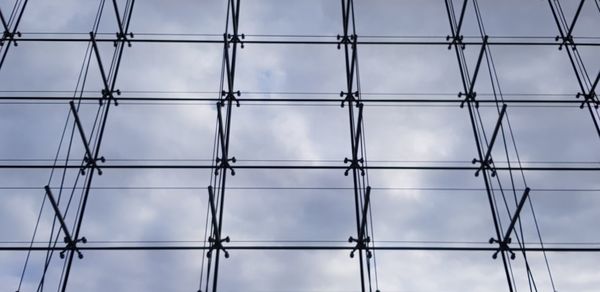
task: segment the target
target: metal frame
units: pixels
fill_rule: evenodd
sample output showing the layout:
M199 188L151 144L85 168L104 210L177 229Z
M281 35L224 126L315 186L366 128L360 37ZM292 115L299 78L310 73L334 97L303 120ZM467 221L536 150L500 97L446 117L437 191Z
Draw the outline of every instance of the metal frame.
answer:
M0 252L20 251L49 253L40 284L41 290L54 250L66 260L59 290L67 291L75 254L82 260L84 251L203 250L207 256L199 291L218 291L220 262L239 250L287 250L291 251L344 250L359 261L361 291L378 291L376 250L402 251L412 250L425 251L489 252L495 260L499 253L509 292L518 291L510 261L520 253L525 261L529 282L534 280L527 259L527 252L597 253L600 248L580 247L526 246L519 229L523 209L530 200L530 193L537 191L525 184L522 188L501 186L499 176L512 176L514 172L528 173L536 171L600 173L598 166L545 166L539 167L515 165L497 166L493 158L499 139L505 139L505 132L512 131L507 121L511 106L527 105L577 105L588 110L600 138L600 117L597 112L600 102L597 93L600 71L595 78L589 75L577 47L600 47L598 40L576 41L574 30L586 1L581 0L571 21L565 23L563 10L558 1L547 0L560 34L553 41L516 39L508 41L488 36L481 30L481 39L463 36L463 29L470 20L465 15L472 4L479 24L481 20L476 0L461 0L459 9L455 9L453 0L444 0L450 28L446 41L418 40L369 40L360 36L356 30L353 0L341 0L342 25L336 39L266 39L262 36L244 35L239 22L242 0L228 0L225 30L221 39L202 36L187 38L154 38L132 33L130 26L135 0L128 0L121 11L116 0L112 1L117 30L114 36L97 33L96 26L87 38L76 35L61 37L32 36L18 31L28 0L20 1L9 19L0 11L3 34L0 43L0 71L12 45L17 46L17 42L40 43L56 43L73 42L89 44L89 58L94 59L101 77L102 91L98 94L84 95L83 87L78 98L59 95L0 96L0 102L45 102L68 103L73 123L85 151L81 161L67 161L63 164L1 163L0 169L43 170L61 171L76 170L84 180L83 187L73 186L72 191L82 190L80 207L76 214L67 214L60 193L68 187L45 185L44 199L50 201L55 221L48 246L40 244L0 246ZM320 170L336 170L352 178L356 234L351 234L345 244L317 245L264 244L252 245L236 243L234 238L223 235L224 213L228 174L234 176L237 170L251 171L259 169ZM190 169L210 169L213 175L206 192L209 209L208 239L201 244L183 245L155 244L119 246L90 242L83 236L82 224L96 173L100 175L115 169L152 169L159 170ZM482 178L493 222L491 246L419 245L378 245L374 238L371 219L372 188L368 180L369 170L469 171ZM307 103L322 105L340 103L342 110L347 110L350 142L349 155L336 163L317 165L252 164L237 160L230 152L232 117L235 108L248 104L272 102ZM120 103L141 103L148 102L207 102L216 104L216 152L213 163L147 164L109 162L100 154L102 142L110 109ZM441 104L466 108L477 152L471 166L460 165L430 166L403 164L369 165L367 161L363 110L366 104L398 105L407 104ZM338 98L300 98L278 99L242 97L251 94L235 87L237 59L244 46L254 44L335 46L344 54L345 80ZM194 97L189 98L120 96L122 92L116 87L118 74L125 48L139 43L200 44L223 44L221 87L216 98ZM358 48L364 46L446 46L455 53L461 81L458 101L441 98L396 97L383 99L365 98L360 86ZM492 93L476 95L477 81L486 65L494 84L490 63L493 48L499 46L556 46L567 53L580 87L576 97L584 100L537 99L522 97L499 100ZM524 190L509 215L510 224L506 229L502 227L495 192L504 189L513 192ZM99 122L90 129L86 129L79 109L81 105L98 102ZM489 140L479 114L480 107L497 107L498 116ZM113 43L115 48L109 68L104 66L99 43ZM474 48L478 50L477 60L469 60L463 51ZM65 246L59 246L57 239L62 232ZM476 61L472 75L469 70L469 61ZM59 197L55 196L52 189L59 189Z

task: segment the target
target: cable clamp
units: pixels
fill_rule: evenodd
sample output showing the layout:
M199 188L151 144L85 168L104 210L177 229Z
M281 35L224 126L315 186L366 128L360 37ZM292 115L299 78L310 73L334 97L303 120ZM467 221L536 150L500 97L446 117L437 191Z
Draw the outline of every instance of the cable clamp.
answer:
M576 45L575 43L572 35L568 35L564 37L558 36L555 37L555 41L559 41L560 39L561 43L559 45L559 50L562 50L563 48L564 47L562 46L567 47L567 45L571 45L574 51L575 49L576 51Z
M209 249L207 253L207 258L211 258L213 250L222 250L224 253L225 258L229 258L229 254L227 250L223 247L223 242L225 242L229 243L230 241L229 235L223 239L216 239L212 237L209 237L208 241L212 244Z
M492 256L493 259L497 259L498 253L502 251L502 252L507 251L510 253L510 259L513 261L516 257L515 253L510 249L509 244L513 241L510 237L503 241L500 241L493 238L490 238L488 242L491 244L498 243L499 247L496 251Z
M98 161L105 163L106 160L103 156L99 158L95 159L91 158L86 154L83 160L85 164L80 170L81 175L85 175L86 174L85 169L89 168L93 168L97 169L99 175L100 175L104 174L98 165Z
M342 109L343 108L346 101L347 102L350 104L352 102L356 102L358 107L359 103L358 99L359 97L359 92L357 91L351 92L347 92L341 91L340 93L340 97L346 97L342 100L341 105Z
M243 49L244 48L244 44L243 40L245 39L245 34L224 34L224 36L228 42L227 45L229 48L229 43L235 43L233 44L239 43L241 48Z
M355 247L351 250L350 255L351 258L353 258L356 251L359 250L365 250L367 258L371 258L372 257L372 253L371 252L368 248L368 243L370 243L370 237L368 237L360 239L356 239L351 236L350 236L348 240L349 244L354 242L356 243Z
M113 101L115 106L117 106L119 105L117 99L115 98L115 94L120 96L121 95L121 91L119 89L113 90L111 91L106 89L102 89L101 92L102 97L99 101L100 106L101 105L103 104L103 100Z
M0 46L3 46L6 41L10 42L10 41L14 42L14 46L18 46L18 44L15 38L15 34L17 37L21 37L22 36L20 32L15 32L15 33L5 30L2 35L2 39L0 41Z
M345 158L344 161L345 164L350 163L350 164L346 169L344 173L345 176L348 176L350 170L355 169L361 170L360 171L362 176L366 175L365 174L364 166L362 164L364 163L364 159L363 158L357 159L353 159Z
M117 47L118 43L121 42L126 42L128 46L129 47L133 47L129 38L134 38L134 34L132 32L126 33L116 32L116 38L117 38L113 43L114 47Z
M598 109L600 105L600 101L597 96L595 92L590 92L589 94L581 93L577 93L576 98L584 97L582 98L584 98L580 106L581 109L583 109L586 104L592 103L595 109Z
M226 100L227 101L235 102L237 107L241 106L239 101L236 97L237 95L237 97L241 96L241 91L237 90L239 91L223 91L221 92L221 96L224 97L224 98L220 100L220 106L224 106Z
M80 242L84 244L87 243L87 238L83 237L74 241L72 240L68 237L64 237L64 242L67 244L63 250L59 253L59 257L62 259L66 258L65 257L65 253L69 250L75 251L78 255L78 259L83 259L83 255L80 250L76 246L78 242Z
M492 167L493 161L494 160L490 157L489 157L482 162L481 160L475 158L472 160L472 164L480 163L480 167L476 170L475 175L477 178L479 175L479 173L485 169L487 169L491 171L491 176L494 177L496 176L496 172L495 168Z
M460 104L460 108L463 108L465 103L469 103L472 102L474 103L476 108L479 108L479 101L476 100L477 94L476 92L465 93L459 92L458 94L458 98L462 98L464 95L464 99L463 99Z
M446 41L450 41L448 45L448 50L450 50L451 49L453 45L460 46L463 51L465 48L465 44L463 43L463 39L464 39L463 35L453 36L447 35L446 37Z
M232 177L233 176L235 176L235 172L233 168L230 164L230 162L232 163L236 163L236 159L237 158L233 157L229 159L226 159L216 158L216 162L218 165L215 171L215 175L218 175L219 171L219 169L230 169Z
M357 40L357 36L356 34L353 34L349 35L337 35L337 40L339 41L337 45L337 49L341 49L341 46L344 45L352 44L354 48L355 44L356 45Z

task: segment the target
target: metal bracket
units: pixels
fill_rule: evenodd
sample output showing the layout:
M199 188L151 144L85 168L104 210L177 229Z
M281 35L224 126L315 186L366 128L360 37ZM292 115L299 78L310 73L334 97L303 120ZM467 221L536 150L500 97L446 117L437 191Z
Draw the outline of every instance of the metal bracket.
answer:
M479 54L474 73L471 79L469 90L464 93L459 93L458 96L459 98L465 95L465 99L461 102L460 107L463 108L465 103L474 102L477 109L480 103L475 99L476 95L476 92L474 92L474 88L478 75L479 70L481 66L483 58L488 42L488 36L484 36L484 40L481 48Z
M230 162L232 163L236 163L236 158L234 157L227 159L216 158L216 162L218 165L215 171L215 175L218 175L219 169L230 169L232 177L233 176L235 176L235 171L231 165L230 166Z
M3 46L5 41L13 42L15 46L19 46L16 40L15 39L15 35L19 37L21 37L21 33L17 31L18 32L12 32L11 33L10 28L3 15L1 9L0 12L0 21L2 25L3 30L2 37L0 40L0 46Z
M0 46L3 46L6 41L10 42L14 42L13 43L15 47L19 45L18 44L15 38L15 34L17 37L21 37L22 36L20 32L11 32L5 29L0 40Z
M446 40L451 42L448 45L448 50L450 50L453 45L460 46L463 51L465 49L465 45L463 42L464 37L460 34L466 10L466 8L468 0L464 0L462 7L460 16L459 21L457 25L456 31L452 30L452 36L448 35L447 34ZM450 10L446 0L446 5L448 12L449 16L450 14ZM451 22L451 29L453 26L452 19ZM454 12L453 15L455 15Z
M207 258L211 258L213 250L222 250L224 253L225 258L229 258L230 255L229 255L228 251L224 248L223 243L224 242L225 242L229 243L230 241L229 235L223 239L216 239L211 236L208 241L212 244L207 253Z
M359 250L365 250L366 252L367 258L371 258L372 257L372 253L371 252L368 248L368 244L370 241L370 237L363 238L359 239L356 239L351 236L350 238L349 236L348 242L351 243L355 242L356 243L355 247L351 250L350 255L351 258L353 258L356 251Z
M357 36L356 34L352 34L350 35L337 35L337 40L339 41L337 45L337 49L341 49L341 46L344 45L353 44L351 45L355 46L357 41Z
M576 50L576 45L574 41L572 33L576 23L579 17L582 7L585 2L585 0L581 0L579 4L575 15L569 27L567 27L568 30L566 35L558 36L554 37L556 41L562 40L559 46L559 50L562 50L563 46L571 45L572 50Z
M466 46L465 45L463 42L464 37L462 35L458 36L453 36L447 35L446 37L446 41L450 41L448 45L448 50L450 50L451 49L453 45L459 45L462 50L464 50Z
M483 161L475 158L472 160L472 164L480 163L480 167L476 170L475 175L475 177L478 177L480 172L484 170L482 169L487 169L491 171L491 176L494 177L496 176L496 171L492 166L493 162L492 158L488 158Z
M503 119L506 113L507 106L508 105L504 104L501 110L499 117L495 126L494 131L487 150L483 159L476 159L476 158L472 160L472 164L480 163L479 169L475 173L475 177L479 176L480 170L487 169L491 170L491 175L493 178L496 174L496 170L493 167L493 160L491 156L492 150L499 132Z
M218 130L218 135L221 147L221 152L222 156L221 158L217 157L216 162L217 166L215 170L215 175L218 175L220 169L230 169L232 176L236 174L233 168L230 163L236 163L236 158L234 157L228 158L228 150L226 146L227 141L225 137L226 137L224 129L222 116L221 109L222 106L220 102L218 102L217 105Z
M116 0L113 0L113 5L118 24L119 31L115 33L117 38L114 42L114 47L117 47L118 43L121 42L127 42L129 48L130 47L132 46L131 42L128 38L128 37L133 38L134 34L130 32L129 33L125 32L128 30L129 22L124 26L123 22L121 18Z
M340 97L346 97L342 100L341 105L341 107L344 108L345 101L346 102L350 103L352 102L356 102L358 107L359 102L358 100L359 96L359 92L357 91L351 92L347 92L341 91L340 93Z
M524 191L524 192L518 204L514 214L502 240L498 240L490 237L489 244L498 243L500 248L493 254L492 258L495 259L497 258L497 254L501 251L509 251L511 255L511 259L515 260L515 254L508 245L512 242L511 235L515 227L516 223L520 216L521 211L528 197L530 192L530 188L528 186Z
M462 98L463 95L464 97L464 99L462 100L460 104L460 108L463 108L465 103L473 102L476 108L480 107L479 106L479 101L476 100L477 93L476 92L472 92L465 94L461 92L458 93L458 98Z
M98 161L105 162L105 158L103 157L95 158L92 154L92 152L87 139L75 105L73 101L70 101L69 104L75 120L76 125L80 134L85 150L85 155L83 161L85 162L85 166L82 166L80 170L81 175L85 175L85 169L89 168L93 168L97 169L99 175L102 175L102 171L99 167L97 163Z
M103 105L103 100L107 99L109 102L113 101L115 106L118 106L118 101L114 96L115 92L118 96L121 94L120 90L112 88L109 84L109 82L106 74L104 68L100 55L100 54L95 38L94 33L90 31L90 37L92 42L92 46L95 53L98 64L103 82L104 87L101 92L102 97L99 101L100 105Z
M499 241L493 238L490 238L489 241L490 244L498 243L500 247L496 250L492 256L493 259L497 259L498 254L502 251L507 251L510 253L510 257L513 261L516 257L515 253L510 249L509 244L513 241L509 238L504 241Z
M77 252L79 260L83 258L83 254L80 251L76 246L78 242L87 243L87 239L84 237L74 240L70 233L58 206L58 204L54 197L50 188L47 184L44 188L47 196L54 210L56 218L58 218L59 224L65 235L64 240L66 244L65 248L59 253L61 259L65 257L65 253L69 250L73 250L73 251Z
M239 90L237 91L225 91L223 90L221 94L224 98L220 100L220 105L223 106L224 106L226 100L227 101L235 102L237 107L240 107L240 103L236 96L237 94L237 97L241 96L241 92Z
M244 49L244 44L243 40L245 39L245 34L241 33L243 34L224 34L224 36L226 39L227 43L227 47L229 47L231 43L235 43L234 44L238 43L240 44L240 48Z
M590 89L589 93L585 94L583 93L579 93L576 95L576 99L583 95L584 99L580 107L581 108L583 109L586 103L587 104L592 103L595 108L598 109L600 104L600 100L599 100L595 90L598 85L600 81L600 70L595 80Z
M346 169L344 173L345 176L348 176L350 170L355 169L357 169L361 171L361 175L364 176L365 174L364 166L360 165L365 162L363 158L357 159L351 159L345 158L344 161L345 164L350 163L350 164Z
M217 214L214 193L212 186L208 186L209 199L209 203L211 212L211 219L213 231L213 236L209 237L209 241L212 245L207 253L207 257L210 258L213 250L218 249L222 250L224 253L226 258L228 258L229 254L224 247L222 243L225 242L230 242L229 235L223 239L220 238L220 232L217 220Z

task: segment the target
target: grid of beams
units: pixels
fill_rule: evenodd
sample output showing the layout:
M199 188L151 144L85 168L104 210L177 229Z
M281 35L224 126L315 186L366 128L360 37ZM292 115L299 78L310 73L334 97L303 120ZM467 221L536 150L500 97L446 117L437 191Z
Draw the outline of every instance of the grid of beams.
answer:
M566 247L544 243L531 197L544 190L530 186L527 179L538 173L590 174L596 178L600 170L596 160L582 164L550 163L534 166L521 160L510 116L512 107L581 107L583 115L589 115L596 133L600 139L600 101L597 95L600 73L586 64L578 47L598 50L600 42L593 38L578 40L574 29L583 10L599 8L597 1L579 1L574 16L567 16L559 1L548 0L548 8L556 24L558 34L555 39L490 36L486 33L483 16L477 0L444 0L445 15L438 16L448 20L448 35L443 37L392 39L363 36L357 30L357 20L354 0L340 0L341 22L338 36L277 36L245 34L240 19L246 1L228 0L223 34L192 36L136 33L131 20L136 16L135 1L101 1L89 35L69 33L63 35L21 32L19 26L28 6L28 0L16 2L11 14L1 11L3 36L0 45L0 71L18 44L86 44L85 57L73 96L49 91L26 92L6 91L0 98L2 103L47 103L64 105L69 112L56 156L49 160L2 159L0 171L50 172L48 183L40 186L2 187L3 191L32 188L44 195L31 242L22 243L6 242L0 245L0 253L25 252L24 263L16 291L29 291L22 288L24 278L35 277L33 288L43 292L47 282L58 283L59 291L69 291L77 260L86 261L86 252L145 251L202 251L200 270L190 271L200 276L198 291L218 291L223 282L222 264L239 252L281 251L327 252L342 251L357 262L357 291L380 291L378 273L377 255L379 251L466 252L485 252L490 261L497 259L508 291L517 291L526 286L530 291L547 291L539 279L547 276L551 287L556 290L548 253L598 253L598 246L571 245ZM349 185L337 189L353 199L353 233L334 242L305 240L292 241L248 242L228 235L227 214L230 190L250 189L230 185L237 172L294 171L295 175L315 171L333 171L347 177ZM182 188L200 194L206 206L205 238L200 241L133 242L129 244L88 241L84 225L91 192L105 187L96 184L97 177L114 171L208 171L210 183L204 188ZM373 203L377 198L374 193L385 188L372 187L369 177L396 171L409 171L469 173L482 180L477 192L485 197L492 224L486 246L442 242L377 242L373 225ZM237 160L232 145L245 143L231 138L237 126L236 113L247 106L263 107L278 104L295 105L334 106L345 112L349 142L343 149L347 155L336 160ZM154 103L159 106L174 102L185 104L201 103L211 107L215 115L214 140L211 160L180 159L176 161L146 160L116 160L103 156L102 144L110 116L122 104L135 106ZM460 109L469 123L475 150L472 161L447 163L424 163L417 161L367 161L367 109L367 107L442 106ZM331 89L339 89L339 97L323 97L326 93L304 92L289 98L264 98L272 92L247 92L237 84L236 73L245 48L253 45L301 47L311 46L337 48L344 67L344 84L330 84ZM163 96L164 92L122 91L118 76L128 48L143 45L222 45L219 91L201 93L214 96L198 97ZM458 64L457 72L445 72L460 76L455 99L439 96L397 93L390 96L365 93L361 90L360 48L367 47L442 47L452 51ZM556 99L553 94L503 94L498 71L494 62L494 49L505 48L552 48L565 51L580 89L569 97ZM52 218L48 232L41 232L38 227L43 210L51 210ZM525 240L523 220L534 220L537 238ZM115 33L100 33L101 22L110 12ZM533 267L528 260L531 253L544 255L544 264ZM45 253L40 267L32 267L31 255ZM491 90L486 93L477 93L484 79ZM466 26L474 27L478 35L464 36ZM92 83L100 84L100 93L88 89ZM304 188L318 193L327 187ZM284 186L272 189L283 191L295 188ZM88 75L99 76L99 80L87 79ZM587 147L598 149L598 142Z

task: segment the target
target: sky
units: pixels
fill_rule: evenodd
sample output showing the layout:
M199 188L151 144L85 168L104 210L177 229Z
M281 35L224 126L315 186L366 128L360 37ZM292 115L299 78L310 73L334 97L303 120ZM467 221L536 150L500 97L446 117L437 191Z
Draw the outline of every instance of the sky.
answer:
M270 170L236 169L236 175L228 178L222 233L238 245L255 245L307 240L327 245L348 246L347 237L356 235L352 178L339 169L312 170ZM160 241L164 244L201 245L205 238L210 170L105 169L102 176L95 176L81 232L92 246ZM368 170L372 190L371 208L373 235L376 246L442 245L487 247L494 228L483 181L470 170ZM334 103L328 105L248 102L232 110L230 153L238 159L237 165L275 164L343 165L343 159L351 154L347 110ZM122 101L110 111L101 152L108 164L211 164L217 114L214 102L139 103ZM364 109L365 152L369 165L469 166L477 154L467 109L451 103L430 106L366 103ZM244 98L338 98L345 85L344 53L334 45L247 44L238 51L236 86ZM229 259L221 259L219 291L360 291L358 259L349 257L349 250L305 251L257 251L231 250ZM545 244L554 247L599 247L600 235L595 228L600 219L600 182L597 172L524 172L532 201L521 212L524 239L534 247L540 246L533 213ZM135 43L125 49L116 85L123 97L218 98L223 44ZM455 101L462 88L455 53L445 45L425 46L358 45L362 98L442 98ZM74 259L68 291L197 291L205 254L201 251L84 251L84 259ZM376 251L377 287L384 292L473 291L508 291L501 260L492 260L492 252L428 251ZM599 142L589 113L574 104L566 106L523 106L509 104L507 111L515 143L524 166L600 166ZM10 49L0 73L1 96L73 96L88 42L48 43L22 41ZM0 163L50 164L57 154L64 159L70 131L61 139L69 113L68 101L27 103L14 100L0 102ZM504 97L573 100L579 89L566 52L556 46L491 46L491 51ZM328 0L241 0L240 31L249 39L302 39L334 41L342 31L341 2ZM46 169L0 169L0 241L2 246L29 246L41 208L42 212L34 241L42 245L48 241L54 213L45 197L43 185L60 186L60 174ZM354 1L358 40L421 40L444 41L450 30L443 1L391 0ZM226 0L138 0L134 6L130 28L136 39L153 38L219 39L225 30ZM546 0L478 1L488 36L501 42L536 36L552 43L558 32ZM100 0L28 1L19 30L25 38L56 36L88 38ZM547 257L556 291L596 291L600 284L599 253L549 253ZM0 251L0 291L17 291L27 253ZM593 1L587 1L573 33L576 41L599 41L600 11ZM45 252L32 252L19 291L35 291L41 277ZM539 291L553 291L543 253L531 252L527 254ZM596 47L578 47L591 79L600 71L600 50ZM86 96L98 96L103 84L94 59L86 78ZM99 32L114 35L118 27L110 1L104 7ZM57 289L63 261L54 255L46 277L45 289ZM475 88L480 98L492 98L492 85L484 62ZM92 129L98 102L83 103L79 113L88 135ZM512 262L518 290L529 291L522 254ZM465 13L464 35L480 41L473 5ZM481 105L482 124L490 136L498 116L496 108ZM465 54L469 68L474 68L480 47L467 46ZM77 162L85 151L76 132L71 155ZM505 227L511 219L498 192L499 216ZM105 65L114 50L110 42L98 45ZM568 19L573 17L579 1L561 1ZM498 165L507 164L503 146L496 144L493 154ZM6 17L16 0L3 0L0 7ZM72 187L78 175L76 170L67 172L66 185ZM498 172L503 186L511 185L508 172ZM525 186L519 172L516 176L517 197ZM73 225L75 207L70 205L65 220ZM515 210L514 194L508 192L509 213ZM508 147L511 163L517 162L514 148ZM64 199L60 209L68 210ZM74 125L70 116L67 129Z

